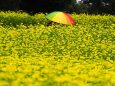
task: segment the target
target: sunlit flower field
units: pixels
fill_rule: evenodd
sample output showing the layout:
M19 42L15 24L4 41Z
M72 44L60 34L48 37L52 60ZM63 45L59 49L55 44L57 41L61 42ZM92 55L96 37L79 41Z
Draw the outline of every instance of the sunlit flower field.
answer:
M75 14L71 14L75 21L75 25L54 24L48 26L47 24L49 20L46 19L45 14L39 13L34 15L30 15L26 13L16 12L0 12L0 86L115 86L115 16L109 15L91 15L81 14L79 15Z

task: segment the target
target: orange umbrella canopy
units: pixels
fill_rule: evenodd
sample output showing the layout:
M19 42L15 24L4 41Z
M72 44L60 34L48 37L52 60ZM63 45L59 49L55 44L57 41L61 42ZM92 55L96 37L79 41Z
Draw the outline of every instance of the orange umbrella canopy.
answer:
M72 17L71 18L70 14L64 12L56 11L51 13L50 12L47 16L46 14L46 18L52 21L59 23L65 24L74 25L74 21Z

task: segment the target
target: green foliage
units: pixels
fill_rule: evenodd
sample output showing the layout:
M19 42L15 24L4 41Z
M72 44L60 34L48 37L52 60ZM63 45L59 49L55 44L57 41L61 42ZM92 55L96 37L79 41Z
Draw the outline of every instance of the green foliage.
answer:
M19 11L20 12L13 12L10 11L6 12L0 12L0 25L5 26L16 26L22 24L27 26L31 24L32 25L37 25L38 23L45 24L45 19L47 21L44 14L38 14L40 15L37 14L33 16L28 15L28 14L23 12L23 13Z

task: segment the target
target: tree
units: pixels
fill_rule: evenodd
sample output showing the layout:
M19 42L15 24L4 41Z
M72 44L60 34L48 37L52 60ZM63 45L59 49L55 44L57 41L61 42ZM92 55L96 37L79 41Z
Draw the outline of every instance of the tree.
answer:
M33 0L35 1L31 0L22 0L21 9L25 11L34 13L41 12L48 12L57 11L61 11L68 10L68 9L72 4L75 0Z
M20 7L21 0L0 0L0 10L7 10L5 11L10 10L18 10Z
M18 10L23 10L27 12L35 13L40 12L45 12L60 11L64 11L64 10L68 11L68 10L72 5L73 2L75 2L75 0L0 0L0 10L15 10L13 11Z
M89 6L89 13L100 14L105 14L103 13L110 14L115 14L115 0L84 0L84 4L88 4Z

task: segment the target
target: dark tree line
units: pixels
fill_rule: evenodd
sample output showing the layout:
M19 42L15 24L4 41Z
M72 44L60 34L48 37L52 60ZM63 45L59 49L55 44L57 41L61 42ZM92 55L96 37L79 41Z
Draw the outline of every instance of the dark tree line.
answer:
M18 10L20 8L21 0L0 0L0 10L6 10L4 11L11 10Z
M81 0L81 2L79 3L75 3L70 9L71 12L74 12L79 14L80 13L96 14L110 14L115 15L115 0Z
M103 13L110 14L115 14L115 0L84 0L84 4L87 4L89 6L88 11L89 9L89 13L100 14L105 14Z
M98 14L111 14L115 15L115 0L82 0L82 2L80 3L76 3L76 0L0 0L0 10L4 10L7 11L9 10L14 11L21 10L31 13L45 12L60 11L74 12L77 13L83 13Z
M72 6L73 1L75 4L75 0L0 0L0 10L22 10L28 12L35 13L40 12L44 12L59 11L63 11L68 9L68 6L69 8L71 4Z

